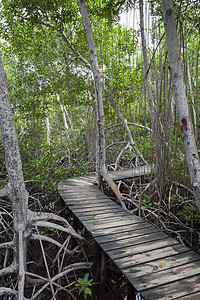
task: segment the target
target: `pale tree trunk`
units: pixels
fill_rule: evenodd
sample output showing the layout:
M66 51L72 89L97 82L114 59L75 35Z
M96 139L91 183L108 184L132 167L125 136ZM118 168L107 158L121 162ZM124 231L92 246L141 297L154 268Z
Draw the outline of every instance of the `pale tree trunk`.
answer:
M7 249L12 250L12 262L9 266L5 267L0 270L0 276L17 275L17 287L14 282L12 284L15 288L5 287L0 287L0 298L4 295L15 295L17 300L25 300L24 292L27 264L27 242L29 239L44 240L56 245L63 249L63 245L59 243L50 237L39 234L38 228L45 227L53 228L60 231L67 233L70 237L74 237L79 243L84 241L84 238L77 234L64 218L55 215L51 213L34 213L28 209L28 193L25 188L21 160L16 132L10 102L6 79L6 77L0 53L0 128L2 137L2 141L5 153L5 162L8 175L8 183L0 192L0 197L4 197L7 196L12 206L13 224L13 240L9 242L0 243L0 249ZM53 278L48 277L44 281L44 285L36 294L40 294L45 288L45 284L49 282L50 286L52 286ZM88 268L88 264L81 263L80 268ZM58 279L65 275L61 272L57 274ZM3 265L7 265L7 257L5 254L5 259ZM53 221L58 222L65 225L59 225L56 223L51 222ZM28 273L35 278L36 274ZM37 228L38 234L34 233ZM52 289L52 294L54 295L53 287Z
M2 141L5 152L5 162L9 180L8 184L1 193L1 195L7 195L12 205L13 217L13 227L14 231L13 248L13 252L14 256L13 260L13 264L11 267L11 274L13 271L18 272L18 289L19 295L18 299L22 300L24 293L25 270L26 266L26 237L25 239L27 224L28 198L28 193L25 188L20 155L15 127L10 103L8 90L6 80L6 75L3 66L2 60L0 54L0 126L2 137Z
M200 164L194 133L192 121L191 119L188 101L186 95L185 86L183 78L178 40L176 28L176 23L174 15L173 6L173 0L162 0L163 11L163 15L165 30L166 40L168 52L168 60L170 68L173 87L174 98L177 111L180 128L182 132L182 137L184 142L186 154L187 161L191 182L193 189L196 202L200 211Z
M67 138L69 138L69 126L68 126L65 113L64 106L65 105L61 104L59 95L57 93L56 98L61 110L63 118L64 126Z
M194 123L194 127L195 137L198 138L197 123L197 118L195 106L194 96L193 92L191 76L190 71L189 60L188 62L187 48L185 49L186 57L186 62L187 68L188 80L190 92L191 101L192 105L193 113Z
M45 109L46 118L46 122L47 136L47 144L50 145L50 124L49 120L48 111L49 110Z
M96 106L97 130L97 170L98 178L97 176L98 185L101 186L101 176L103 176L113 190L120 201L122 200L122 196L117 187L108 174L105 165L106 156L105 151L105 132L104 134L105 126L104 112L103 103L103 99L101 81L100 72L98 64L96 49L94 40L92 32L91 24L88 16L87 9L86 5L84 0L78 0L78 3L83 22L84 27L87 41L88 45L90 61L92 73L93 73L95 89Z
M165 160L163 140L161 133L161 128L162 126L161 121L156 109L155 104L153 100L153 96L150 81L149 74L148 76L149 68L146 45L145 30L144 25L143 0L139 0L140 18L140 26L142 46L143 59L144 71L144 75L146 83L147 95L150 113L151 123L155 144L156 158L156 170L160 195L162 196L165 192L165 180L167 176L167 162L165 165Z

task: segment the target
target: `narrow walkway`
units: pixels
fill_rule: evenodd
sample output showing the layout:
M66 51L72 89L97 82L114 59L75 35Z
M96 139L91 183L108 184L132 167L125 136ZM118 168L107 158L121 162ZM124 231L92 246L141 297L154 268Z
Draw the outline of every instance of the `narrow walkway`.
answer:
M96 241L118 267L125 276L136 291L140 293L145 300L155 300L159 299L166 300L171 299L200 300L200 255L192 251L175 240L162 233L152 226L134 215L129 213L119 206L106 196L95 186L96 180L95 174L86 176L67 180L60 183L58 188L61 196L70 209L92 235ZM110 172L112 179L115 180L140 176L151 172L150 166L146 166L138 168L122 171Z

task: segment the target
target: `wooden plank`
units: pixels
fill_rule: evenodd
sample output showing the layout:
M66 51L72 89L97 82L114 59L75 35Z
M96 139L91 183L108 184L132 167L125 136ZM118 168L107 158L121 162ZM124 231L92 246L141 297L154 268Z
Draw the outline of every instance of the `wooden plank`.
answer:
M172 298L175 299L190 300L199 300L200 298L200 291L199 291L195 293L194 293L184 296L183 296L176 298Z
M109 224L107 223L110 223L111 227L114 223L114 222L121 222L121 225L123 225L123 222L131 222L135 220L133 219L135 219L133 215L123 215L125 216L120 216L114 217L110 219L100 220L94 220L84 221L84 225L87 227L88 226L90 226L91 229L91 226L94 228L99 225L100 226L104 227L105 229ZM120 227L120 223L119 224Z
M98 215L98 216L106 214L113 214L113 216L127 215L126 211L115 206L111 207L106 207L102 205L101 207L92 207L81 208L83 207L77 208L77 204L75 210L73 206L73 211L76 215L77 214L84 216L89 216L94 217Z
M126 239L130 239L134 237L141 237L144 235L152 233L158 233L156 229L149 224L148 223L146 224L139 224L138 227L131 231L126 232L122 233L121 232L113 233L112 235L97 237L94 236L102 246L103 247L107 247L107 245L102 245L105 243L110 243L110 245L113 241L113 240L117 242L118 241ZM111 248L105 251L112 250L112 247L114 247L114 249L118 249L117 248L114 244L109 247ZM121 247L120 248L127 246L127 245L124 241L124 245ZM167 238L165 237L163 236L163 238ZM144 240L143 238L143 242L144 244ZM162 239L162 237L159 238ZM127 240L126 242L128 242Z
M108 219L113 220L115 218L116 218L116 213L111 213L96 215L89 215L85 216L84 214L79 213L75 215L79 218L79 220L82 222L95 221L95 220L104 222L105 220L107 221ZM124 214L120 213L118 214L117 215L119 216L123 216L124 215L125 217L125 212Z
M129 178L151 174L152 170L153 170L153 166L151 165L147 165L132 169L121 170L113 172L113 171L107 173L110 175L113 180L118 180L122 179Z
M123 267L123 263L120 267L125 274L130 278L135 278L140 276L144 276L148 274L154 273L168 269L169 269L176 266L180 266L189 262L191 262L199 260L200 258L198 254L186 248L183 245L179 244L172 247L170 246L166 248L165 249L164 253L161 253L161 257L159 257L159 252L153 254L151 253L150 257L151 261L148 260L148 262L144 263L143 257L139 256L137 256L137 260L134 259L132 266L128 267ZM142 258L142 263L138 264L138 263ZM154 259L156 256L156 259L152 261L152 257ZM165 250L168 248L168 251Z
M123 248L125 246L132 246L140 244L143 244L151 241L155 241L167 238L164 234L160 234L155 228L152 232L152 227L148 227L144 229L145 228L140 229L136 232L134 231L130 233L130 235L125 234L125 235L119 234L116 239L116 235L115 234L113 239L112 235L110 239L110 237L108 237L108 241L106 244L106 237L99 237L95 238L98 242L103 247L104 251L109 251L111 250ZM114 238L114 242L112 241Z
M97 199L95 202L95 199L89 200L86 201L86 200L82 202L81 201L77 204L73 206L75 207L90 208L92 208L90 207L98 209L99 208L103 207L112 209L112 208L116 207L116 204L118 208L119 207L121 207L115 203L113 202L109 202L105 199L103 198L101 199Z
M100 224L96 224L95 222L84 222L84 225L89 229L91 233L94 233L96 230L101 229L106 229L111 228L118 227L118 228L124 225L128 225L135 224L139 221L136 219L129 219L127 220L122 220L118 221L114 220L109 222L105 222Z
M137 265L148 263L154 261L158 259L163 259L170 256L182 253L186 251L183 245L179 244L174 244L176 245L165 246L167 247L152 250L152 249L143 253L133 254L129 256L116 258L115 261L116 265L123 271L127 274L127 276L130 274L129 269L131 270L132 268L137 267Z
M142 298L143 296L145 300L166 300L177 299L182 299L182 297L200 291L200 275L196 275L191 277L179 280L177 280L171 283L163 285L160 285L152 289L141 292ZM190 299L193 300L192 296Z
M109 199L108 201L108 198L104 195L99 195L98 197L96 196L92 196L90 197L82 195L78 195L73 197L69 196L66 194L62 194L60 193L61 197L62 195L63 200L67 199L68 201L68 199L72 201L74 200L76 201L80 200L80 203L91 202L97 203L99 200L99 202L103 200L105 201L103 202L110 203L115 203Z
M87 193L85 193L81 195L77 193L78 194L62 193L61 195L64 200L66 199L77 200L82 200L86 199L87 200L93 198L94 198L107 199L105 195L99 194L98 192L94 192L89 194Z
M116 212L117 213L123 213L127 215L127 212L119 206L117 205L112 206L111 208L103 205L97 208L96 206L85 207L84 205L81 206L77 205L73 207L73 212L76 213L84 213L86 215L97 215L107 213L112 213Z
M124 216L126 215L124 211L124 213L119 212L121 213L114 212L112 213L99 214L95 214L85 215L84 213L78 212L80 213L76 213L76 216L83 222L96 220L100 221L101 219L102 221L106 219L106 220L109 219L113 220L116 216Z
M141 229L141 225L143 227L150 227L151 225L147 223L146 223L140 219L136 221L138 222L131 223L133 224L129 224L118 226L116 226L104 228L100 227L101 228L94 228L94 230L91 230L91 232L95 238L98 237L102 237L106 235L112 235L116 233L120 234L121 235L126 232L134 231L138 229ZM115 225L114 223L113 225Z
M135 287L136 285L137 290L141 291L155 287L159 286L160 285L168 284L175 281L182 280L188 277L200 274L200 261L197 262L192 262L185 264L181 266L175 267L155 273L153 273L145 275L135 278L132 279L132 283Z
M150 242L146 244L140 244L133 247L132 246L128 246L123 248L118 249L109 251L107 251L109 256L114 260L117 259L135 254L143 253L145 256L145 252L150 251L161 248L174 245L179 243L175 240L171 238L167 237L166 239L157 241Z

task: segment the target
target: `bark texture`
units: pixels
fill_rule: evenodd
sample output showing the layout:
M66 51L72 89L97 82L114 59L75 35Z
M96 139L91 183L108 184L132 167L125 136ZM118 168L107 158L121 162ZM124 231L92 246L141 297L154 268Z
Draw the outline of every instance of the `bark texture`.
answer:
M19 299L23 299L23 293L25 276L26 256L26 240L25 236L27 227L28 196L28 193L25 188L20 155L18 144L17 136L14 123L7 85L6 75L4 69L2 59L0 54L0 126L2 137L2 141L5 152L5 162L9 180L8 185L7 191L7 195L12 205L13 215L14 241L14 248L13 255L14 253L13 265L16 266L16 271L18 271L18 283Z
M193 189L197 205L200 211L200 163L196 143L195 139L193 126L190 114L190 111L187 97L186 96L185 86L183 78L178 40L176 28L176 21L174 15L173 4L173 0L162 0L163 14L167 47L168 53L168 61L170 68L173 87L174 98L177 111L180 128L182 132L182 137L184 142L186 154L187 161L191 182Z

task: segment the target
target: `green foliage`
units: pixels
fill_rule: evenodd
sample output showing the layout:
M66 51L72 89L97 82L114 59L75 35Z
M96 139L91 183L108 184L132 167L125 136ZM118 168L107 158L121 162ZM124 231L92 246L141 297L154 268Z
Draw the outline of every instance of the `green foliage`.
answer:
M82 278L78 278L77 282L79 282L75 285L79 288L79 295L82 294L84 295L84 299L87 299L88 294L89 295L91 296L92 292L90 288L92 286L91 283L93 280L94 279L89 279L89 273L86 273L84 277Z

